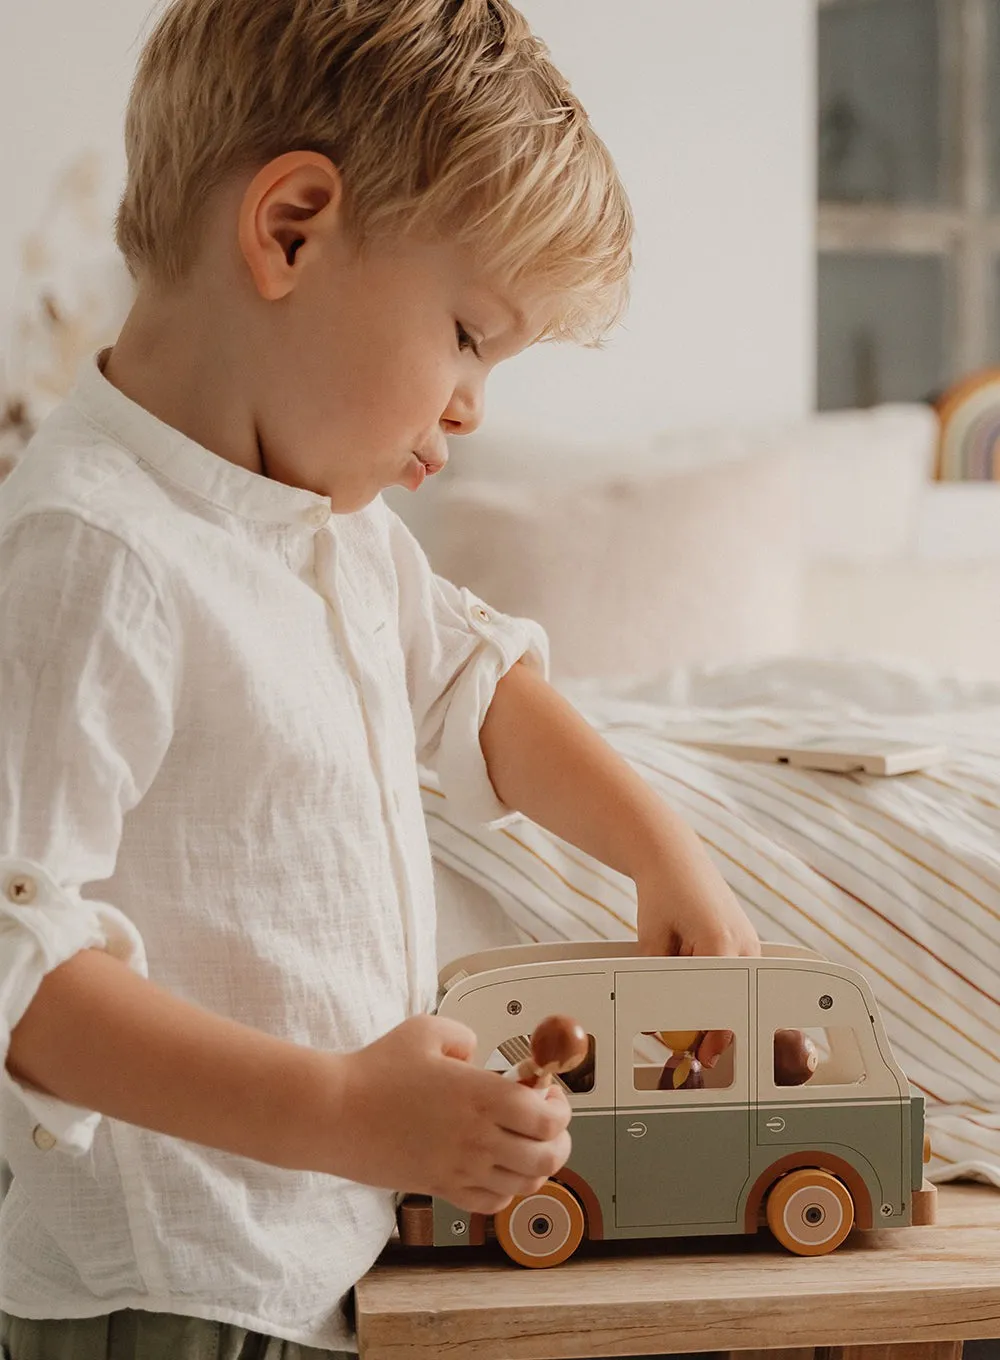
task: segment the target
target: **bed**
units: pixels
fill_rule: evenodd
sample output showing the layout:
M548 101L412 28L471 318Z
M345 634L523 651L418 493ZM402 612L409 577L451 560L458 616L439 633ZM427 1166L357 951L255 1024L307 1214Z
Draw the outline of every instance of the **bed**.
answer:
M781 661L677 670L645 682L563 681L560 687L582 712L696 829L764 939L803 944L865 973L875 990L896 1056L927 1102L932 1145L931 1180L970 1178L1000 1184L1000 683L936 679L931 673L883 664L792 658ZM625 939L635 933L635 895L631 882L525 819L494 832L462 822L429 776L422 793L438 876L441 958L512 940ZM948 761L924 772L890 779L825 773L738 761L682 743L696 729L703 736L787 738L804 727L899 736L948 746Z

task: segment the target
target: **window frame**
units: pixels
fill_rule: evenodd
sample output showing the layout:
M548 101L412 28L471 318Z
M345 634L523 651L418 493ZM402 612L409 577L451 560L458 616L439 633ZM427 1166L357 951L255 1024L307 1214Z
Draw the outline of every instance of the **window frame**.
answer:
M1000 259L1000 205L991 204L989 55L991 0L936 0L941 53L944 165L950 201L934 206L866 202L850 203L819 200L817 218L817 254L937 256L952 275L951 301L947 311L943 344L948 382L995 363L998 342L996 321L997 264ZM881 0L818 0L819 10L852 9L878 4ZM865 407L886 399L873 378L865 391L856 392L857 404Z

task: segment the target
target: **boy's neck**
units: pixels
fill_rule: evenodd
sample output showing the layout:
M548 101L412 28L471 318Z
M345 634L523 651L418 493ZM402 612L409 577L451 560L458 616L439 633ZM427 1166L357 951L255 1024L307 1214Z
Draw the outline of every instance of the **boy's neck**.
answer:
M104 367L104 376L127 397L173 428L226 460L255 472L263 471L254 414L246 394L251 386L238 353L234 353L226 336L215 326L205 299L197 299L189 288L166 299L161 294L141 289Z

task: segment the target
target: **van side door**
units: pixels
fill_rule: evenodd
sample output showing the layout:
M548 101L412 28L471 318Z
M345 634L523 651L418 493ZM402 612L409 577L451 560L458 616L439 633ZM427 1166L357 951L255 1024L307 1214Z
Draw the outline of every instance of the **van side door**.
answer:
M680 1232L743 1230L738 1218L739 1202L749 1174L751 1115L749 1100L750 1045L749 1039L750 970L736 962L680 961L664 966L650 959L652 966L615 972L615 1030L616 1090L615 1132L616 1226L620 1228L668 1228ZM731 1030L735 1041L712 1071L704 1071L704 1089L657 1088L669 1050L656 1035L662 1031Z

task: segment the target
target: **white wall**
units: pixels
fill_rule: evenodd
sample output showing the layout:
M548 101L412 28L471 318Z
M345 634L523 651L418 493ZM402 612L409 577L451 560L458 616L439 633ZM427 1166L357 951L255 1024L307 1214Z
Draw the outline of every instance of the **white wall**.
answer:
M815 15L812 0L523 0L522 7L570 79L616 158L634 204L639 229L633 306L625 330L608 352L531 353L494 379L493 407L506 418L508 407L545 429L576 428L582 433L638 432L670 422L683 424L734 418L768 419L800 415L812 406L814 357L814 187Z
M131 76L152 0L98 0L95 4L73 0L33 0L29 5L0 0L0 192L0 318L8 314L17 278L21 241L43 218L55 177L82 151L95 148L107 165L107 208L110 214L124 164L121 142L121 122Z
M522 7L571 79L618 161L636 208L640 236L633 306L626 328L602 354L545 346L499 370L491 383L490 408L494 421L584 437L640 432L669 423L789 417L811 406L814 355L813 278L814 12L809 0L525 0ZM34 0L30 6L0 4L0 184L4 185L0 229L0 323L9 312L19 243L43 213L48 189L59 168L82 147L95 146L109 166L109 211L121 169L120 122L139 33L146 25L150 0Z

